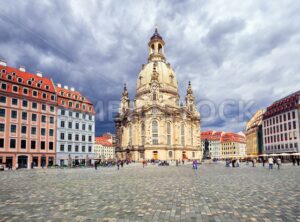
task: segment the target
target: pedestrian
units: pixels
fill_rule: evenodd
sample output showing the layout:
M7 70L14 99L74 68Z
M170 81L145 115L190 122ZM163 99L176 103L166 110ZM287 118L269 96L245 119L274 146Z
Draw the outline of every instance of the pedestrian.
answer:
M119 170L120 166L120 162L121 161L117 160L117 170Z
M178 168L179 163L178 159L177 161L176 159L176 165Z
M280 169L281 161L280 157L278 157L276 161L278 167L278 171Z
M124 164L123 160L122 159L121 162L121 164L120 162L122 169Z
M274 161L272 157L269 157L268 160L269 166L269 170L273 169L273 163Z
M182 163L184 166L184 159L182 159Z
M262 158L262 164L264 168L265 166L265 161L263 157Z
M300 163L300 159L298 155L297 160L297 164L299 167Z
M254 157L252 160L252 167L255 167L256 159Z
M297 165L296 164L296 159L294 155L292 158L293 166Z
M239 159L237 159L236 162L236 167L239 167L240 166L239 161Z
M95 170L97 170L97 161L95 161Z

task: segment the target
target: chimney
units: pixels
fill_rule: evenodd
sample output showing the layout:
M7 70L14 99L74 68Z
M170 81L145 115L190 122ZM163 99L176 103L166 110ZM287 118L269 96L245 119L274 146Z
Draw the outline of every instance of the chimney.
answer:
M68 90L69 89L68 86L67 87L65 84L64 89Z
M41 71L37 71L36 75L39 77L43 77L42 72Z
M62 86L59 82L57 85L60 89Z
M7 65L6 61L4 59L0 59L0 65L6 67Z
M74 89L76 88L72 87L69 89L74 92L76 90Z
M20 66L19 70L22 72L25 72L26 70L24 66Z

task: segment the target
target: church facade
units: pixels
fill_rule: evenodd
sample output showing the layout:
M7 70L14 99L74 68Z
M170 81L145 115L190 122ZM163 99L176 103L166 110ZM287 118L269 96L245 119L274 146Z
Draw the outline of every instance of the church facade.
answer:
M185 103L180 102L180 97L178 91L178 84L175 73L170 64L166 62L164 50L165 42L156 29L148 44L149 48L149 55L147 64L144 64L138 76L136 86L136 94L134 100L130 101L127 89L125 84L123 91L118 115L115 117L116 137L116 155L118 159L139 161L144 160L187 160L202 159L202 153L200 141L200 114L197 109L190 81L189 82L185 99Z

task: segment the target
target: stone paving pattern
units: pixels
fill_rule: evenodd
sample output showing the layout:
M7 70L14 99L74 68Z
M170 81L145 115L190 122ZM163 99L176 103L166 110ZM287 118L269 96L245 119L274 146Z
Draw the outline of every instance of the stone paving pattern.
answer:
M63 169L25 170L13 172L0 172L0 221L203 221L207 222L216 221L228 221L232 222L243 221L300 221L300 167L285 164L282 169L270 171L260 166L253 168L244 164L241 168L227 168L222 164L204 164L196 171L192 170L190 165L165 167L149 166L143 169L141 165L135 166L126 166L118 171L114 168L88 169Z

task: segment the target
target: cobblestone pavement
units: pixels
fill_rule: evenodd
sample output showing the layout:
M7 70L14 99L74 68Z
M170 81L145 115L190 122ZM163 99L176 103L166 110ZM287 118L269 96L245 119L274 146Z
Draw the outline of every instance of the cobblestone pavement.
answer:
M210 221L300 221L300 167L288 165L284 165L283 169L270 171L260 166L254 168L244 165L240 168L225 168L223 164L203 164L198 171L192 170L190 165L165 167L149 166L143 169L142 166L126 166L118 171L114 168L104 169L59 169L37 170L25 170L14 172L0 172L0 221Z

